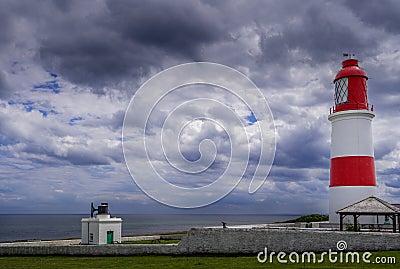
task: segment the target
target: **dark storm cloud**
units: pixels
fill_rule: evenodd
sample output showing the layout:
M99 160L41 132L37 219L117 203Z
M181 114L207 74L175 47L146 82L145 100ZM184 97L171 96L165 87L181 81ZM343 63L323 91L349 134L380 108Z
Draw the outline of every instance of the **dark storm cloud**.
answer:
M384 141L378 144L379 143L375 143L374 146L374 155L376 160L384 159L383 158L384 156L392 152L395 147L396 147L396 142L398 141L391 140L387 140L389 141ZM394 133L393 135L395 135Z
M400 34L400 2L396 0L373 0L360 2L348 0L343 2L351 11L365 23L369 26L392 33L396 34Z
M11 91L11 88L9 84L6 79L6 77L3 72L0 71L0 98L4 98L9 96Z
M327 143L324 132L320 129L321 122L315 122L307 126L298 126L295 130L285 131L283 130L278 132L282 133L281 138L277 144L277 149L274 163L275 165L293 168L326 168L329 164L329 143Z
M343 10L340 5L332 5L328 2L304 1L304 4L296 14L282 14L287 21L281 21L281 25L272 33L264 32L260 41L260 46L263 54L262 57L263 61L268 63L275 62L279 62L286 66L295 60L299 53L304 56L297 60L315 64L335 59L344 52L351 51L362 51L368 48L374 48L377 44L377 40L372 36L367 36L354 25L349 27L351 17L340 14Z
M0 11L0 28L1 32L0 37L0 50L4 48L7 43L11 41L12 37L12 26L10 20L10 16L11 15L7 14L7 9L3 8L1 8Z
M122 130L121 129L123 125L123 122L125 114L125 112L124 110L120 110L120 111L115 112L112 116L107 125L108 126L114 131L118 130Z
M66 159L70 162L75 165L105 165L110 164L110 162L106 156L101 156L100 154L96 155L92 152L78 149L74 149L69 151L66 157Z
M283 66L287 66L293 61L304 61L315 64L335 58L343 52L349 50L358 51L376 46L376 38L365 34L356 27L349 27L351 17L339 15L345 11L340 4L328 2L310 1L285 2L281 3L262 1L230 3L216 3L204 1L114 1L100 2L96 5L89 1L51 1L38 3L35 7L27 9L23 3L9 3L16 14L29 20L37 27L38 54L44 67L48 70L55 72L74 83L95 86L96 93L104 93L102 87L114 85L122 81L130 81L147 76L152 69L157 70L166 67L164 61L171 59L180 62L203 60L208 45L231 40L233 34L243 27L253 25L260 36L259 46L262 53L260 60L266 63L279 63ZM5 37L10 30L10 23L5 23L2 27ZM248 50L236 44L237 53L243 53ZM5 14L3 21L7 22L10 15ZM226 63L235 66L237 62Z
M366 70L369 77L368 84L368 100L370 104L373 104L378 118L384 118L389 116L393 116L394 112L395 113L399 114L400 110L398 99L399 93L399 80L397 74L399 68L400 62L400 58L399 56L393 57L384 64L380 64L374 68L370 68L366 67Z
M384 170L380 172L380 175L400 175L400 167L395 167L397 168L389 168ZM397 184L399 188L400 186L400 181L396 182L396 184Z
M272 167L268 180L272 180L274 182L292 182L294 181L299 182L303 182L300 184L306 184L305 182L309 181L313 178L317 178L319 180L327 182L329 181L329 169L327 169L323 172L316 173L313 169L309 168L295 168L282 166L278 166L278 163Z
M146 76L151 68L160 68L165 57L175 57L179 59L189 61L201 59L201 49L204 44L211 43L219 39L221 35L221 27L215 10L199 2L177 1L144 1L108 1L105 6L86 16L71 15L62 8L55 10L53 16L59 16L60 19L47 18L50 22L45 24L43 36L40 41L40 57L44 65L49 69L59 73L74 83L102 86L111 85L123 79L133 79ZM68 10L79 9L80 5L73 6L69 5Z
M75 165L81 165L85 166L90 165L106 165L110 164L112 160L119 162L123 161L121 155L119 152L112 152L106 149L90 148L82 146L78 146L68 149L64 155L57 154L55 149L56 145L50 143L46 146L30 143L31 144L26 144L22 151L29 154L28 159L36 163L45 164L65 164L67 163Z
M122 36L139 43L160 48L166 52L176 53L189 56L194 58L198 57L198 49L201 44L214 41L219 39L221 35L218 15L221 15L211 8L198 2L180 1L148 1L144 2L138 1L110 1L107 3L110 13L110 26L120 32Z

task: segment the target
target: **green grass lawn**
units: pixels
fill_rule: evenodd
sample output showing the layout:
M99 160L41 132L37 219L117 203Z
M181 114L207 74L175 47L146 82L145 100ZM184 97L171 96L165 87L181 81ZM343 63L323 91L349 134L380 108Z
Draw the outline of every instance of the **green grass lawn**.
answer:
M374 263L347 264L341 263L332 264L326 259L324 263L314 264L294 264L290 263L286 264L281 264L276 261L272 264L268 263L258 263L256 256L230 256L226 257L222 256L156 256L102 257L83 257L61 256L22 256L0 257L0 269L38 268L45 269L49 268L64 269L102 268L200 268L230 268L228 269L238 268L331 268L399 268L400 258L400 251L395 252L375 252L369 260L374 261L375 257L396 257L396 264L378 264Z

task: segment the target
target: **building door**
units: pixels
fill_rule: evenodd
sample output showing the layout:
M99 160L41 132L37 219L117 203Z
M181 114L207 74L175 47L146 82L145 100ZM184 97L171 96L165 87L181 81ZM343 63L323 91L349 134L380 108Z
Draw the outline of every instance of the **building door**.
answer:
M107 231L107 244L112 244L114 240L113 239L113 231Z

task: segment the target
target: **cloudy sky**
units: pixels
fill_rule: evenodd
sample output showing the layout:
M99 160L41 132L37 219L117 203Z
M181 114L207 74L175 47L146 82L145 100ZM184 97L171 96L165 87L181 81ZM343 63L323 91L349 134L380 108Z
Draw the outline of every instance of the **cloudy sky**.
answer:
M376 116L372 123L379 197L400 203L400 45L400 1L394 1L249 1L27 1L0 1L0 213L87 213L90 202L109 202L114 213L241 213L282 214L328 213L330 126L327 116L333 103L333 78L341 66L343 52L354 53L369 76L368 85L369 103L374 104ZM146 134L150 139L148 156L133 153L131 170L143 172L141 165L150 161L170 183L187 188L205 186L223 174L230 164L249 164L242 181L233 192L214 204L196 209L175 209L159 203L144 194L133 181L125 163L122 146L122 130L125 112L131 99L143 83L159 72L180 64L200 61L218 63L234 68L249 77L261 91L269 104L276 127L276 152L271 171L265 184L253 195L248 194L249 181L259 159L261 134L254 129L264 118L253 115L251 109L218 87L192 86L180 89L167 96L158 104L150 118ZM170 167L171 163L166 160L157 138L170 111L182 107L175 117L196 115L201 107L208 120L196 119L180 127L179 141L166 141L167 145L179 145L183 159L194 162L212 151L214 160L205 174L188 175ZM193 104L185 107L180 106L202 98L217 100L236 114L248 139L249 154L233 155L232 150L243 150L239 133L227 134L231 126L220 126L210 113L213 109L213 102ZM244 172L231 169L226 173L234 180ZM133 119L143 119L140 113Z

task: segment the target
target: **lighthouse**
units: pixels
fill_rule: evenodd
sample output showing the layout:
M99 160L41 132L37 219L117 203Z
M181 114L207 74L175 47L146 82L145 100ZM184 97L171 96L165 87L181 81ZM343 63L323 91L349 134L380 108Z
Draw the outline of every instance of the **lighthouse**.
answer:
M373 110L373 106L369 106L367 92L367 82L368 78L364 70L359 67L357 59L352 59L350 55L350 58L343 61L341 68L334 79L335 90L334 97L334 106L331 110L328 119L332 123L331 140L330 181L329 221L332 223L339 223L339 217L336 213L336 211L365 198L374 195L376 187L373 144L372 135L372 120L375 116ZM373 219L366 220L364 216L364 221L373 223Z
M112 217L109 212L108 203L101 203L96 210L92 202L91 207L91 214L90 218L82 218L81 221L82 227L81 240L81 244L106 244L121 243L121 232L122 218ZM97 211L97 215L93 216L95 211Z

